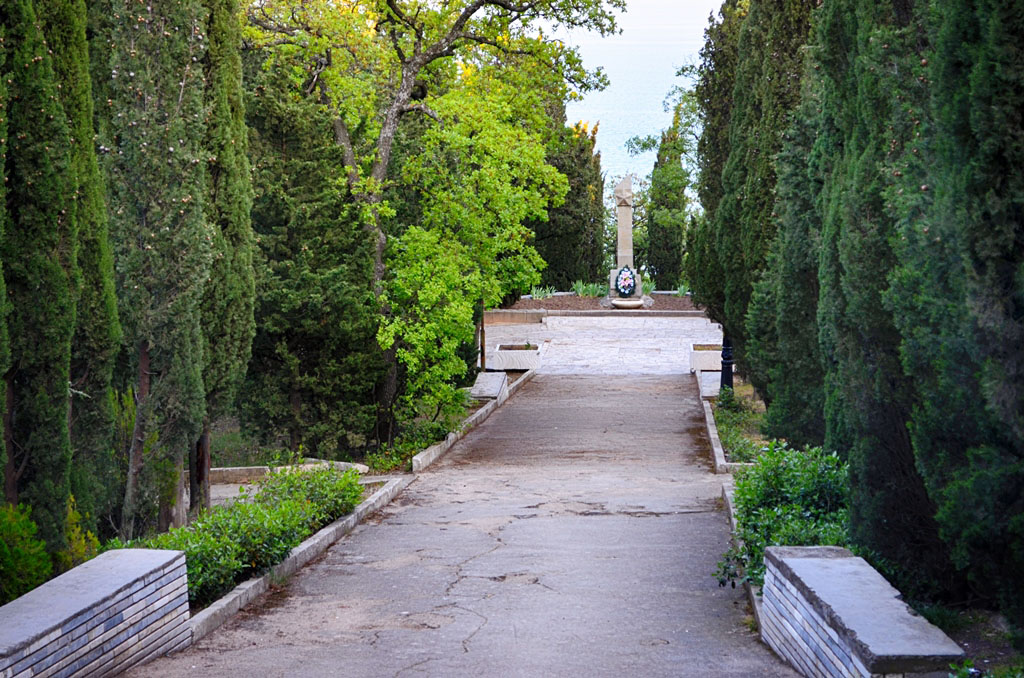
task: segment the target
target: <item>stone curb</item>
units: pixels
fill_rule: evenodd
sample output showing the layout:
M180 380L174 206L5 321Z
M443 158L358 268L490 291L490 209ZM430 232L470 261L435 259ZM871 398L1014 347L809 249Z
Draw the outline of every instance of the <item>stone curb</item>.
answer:
M485 324L516 324L541 323L545 317L555 316L580 317L705 317L704 311L658 310L647 309L639 310L620 309L616 310L577 310L537 309L515 310L496 309L485 312Z
M223 624L243 607L267 590L272 582L286 578L323 553L340 538L347 534L367 516L383 507L415 479L412 475L391 480L360 504L349 514L326 526L294 548L288 557L261 577L251 579L238 585L230 592L191 618L190 623L193 644Z
M752 467L753 463L732 462L728 462L725 457L724 452L718 433L711 406L708 400L702 399L702 403L707 431L712 448L715 474L720 474L731 473L739 469ZM699 373L696 373L698 382L699 389Z
M749 582L744 582L743 586L746 592L750 606L753 611L754 620L759 632L762 627L761 619L762 617L762 604L760 587L756 588ZM735 490L730 481L722 483L722 496L727 512L732 532L732 539L735 543L737 539L735 532L737 524L736 520L733 495Z
M412 459L412 473L419 473L444 455L454 444L460 440L473 428L487 419L493 411L499 407L525 384L535 376L537 370L530 370L526 372L501 395L477 411L463 422L458 431L449 433L445 440L430 447L415 455ZM543 354L544 346L541 351Z

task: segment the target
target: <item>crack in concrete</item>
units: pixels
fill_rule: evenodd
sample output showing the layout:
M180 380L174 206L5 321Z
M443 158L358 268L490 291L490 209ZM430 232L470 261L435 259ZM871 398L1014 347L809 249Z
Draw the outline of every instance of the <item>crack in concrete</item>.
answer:
M402 668L395 672L394 678L399 678L404 672L411 671L425 664L436 660L437 659L432 657L424 659Z

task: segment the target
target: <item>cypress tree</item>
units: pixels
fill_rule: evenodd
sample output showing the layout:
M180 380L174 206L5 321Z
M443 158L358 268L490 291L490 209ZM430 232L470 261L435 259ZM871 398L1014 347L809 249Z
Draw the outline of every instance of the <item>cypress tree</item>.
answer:
M688 231L687 241L686 276L692 287L695 302L705 307L710 318L720 323L724 317L724 277L716 248L714 227L722 196L722 173L730 148L728 132L732 113L736 63L740 29L748 12L749 0L724 0L718 21L712 17L705 34L695 91L703 127L697 146L698 178L696 191L704 212Z
M684 156L690 156L688 129L684 129L684 105L693 106L692 100L686 99L675 106L671 128L663 132L659 143L656 161L652 170L647 210L647 271L653 280L657 289L674 289L679 285L682 273L684 234L688 218L689 200L686 192L691 184L690 173L683 163Z
M373 250L355 216L352 198L337 181L344 168L343 152L334 142L331 118L313 100L292 98L283 69L264 71L255 60L246 63L247 101L254 192L252 222L258 245L255 261L257 281L256 334L240 403L243 428L264 440L327 459L365 451L370 446L376 418L374 387L384 373L377 338L377 311L372 288Z
M0 22L0 244L4 242L4 237L9 225L6 196L7 184L6 158L8 125L7 127L9 99L8 100L6 59L9 48L6 41L6 25ZM9 308L3 270L3 259L0 255L0 374L6 374L10 364L10 350L7 323ZM6 477L7 459L5 417L0 417L0 431L6 444L0 445L0 467ZM6 412L6 378L0 380L0 403L4 403Z
M5 492L9 503L23 501L32 507L32 516L51 552L63 549L71 454L68 427L68 389L71 338L74 330L77 240L70 196L74 189L68 130L49 52L29 0L5 0L0 6L0 20L9 49L5 66L9 100L7 109L8 143L5 166L8 181L6 203L9 218L1 249L10 312L8 324L12 365L6 373L5 443L6 447Z
M939 539L934 506L917 470L907 427L913 402L913 388L900 363L900 337L892 314L881 301L896 260L892 247L896 224L886 209L883 192L890 178L886 166L912 137L915 127L900 124L899 94L913 88L912 66L918 42L916 26L905 2L877 3L872 0L843 0L823 5L818 16L816 38L821 61L823 126L817 145L834 163L824 181L821 200L823 211L820 266L819 328L825 363L825 445L849 457L851 485L851 531L853 539L896 566L902 591L911 595L955 586L945 548Z
M199 0L147 5L113 0L96 6L97 53L106 55L105 69L97 69L107 100L101 134L110 191L111 228L115 245L119 306L132 370L136 408L122 518L122 534L129 538L137 527L152 525L154 508L158 506L160 528L184 519L182 478L184 460L200 434L205 408L200 302L209 273L214 230L205 224L206 168L203 62L206 53L205 12Z
M821 445L824 437L823 399L823 365L818 341L817 310L819 291L818 270L821 212L816 200L821 194L822 178L829 164L825 148L815 147L821 125L819 83L811 58L804 76L801 100L776 161L778 179L774 217L777 221L777 234L772 244L764 277L755 285L747 318L748 356L751 371L761 373L767 384L765 399L767 406L763 428L768 436L787 439L794 446Z
M597 128L588 131L583 123L568 127L564 126L564 115L556 122L560 127L549 144L547 162L564 174L569 181L569 190L562 205L548 209L548 221L532 221L527 224L535 234L534 246L548 266L542 272L542 284L561 290L569 290L575 281L592 282L603 280L603 233L605 212L603 202L604 183L600 167L600 154L594 152Z
M744 326L753 285L764 269L768 248L775 235L776 224L772 215L776 178L773 160L780 149L783 132L788 126L791 113L799 101L799 82L803 69L799 48L805 43L810 25L810 12L815 3L808 0L753 0L740 32L729 131L729 155L721 171L722 196L714 217L714 246L724 278L723 329L734 343L738 359L745 364L746 333ZM763 392L765 385L757 373L751 373L756 388Z
M72 492L88 529L97 530L97 518L111 513L120 500L112 447L113 417L111 377L120 339L105 200L105 190L95 152L93 120L93 106L86 35L86 8L83 0L36 0L36 7L53 60L61 100L68 122L74 186L70 212L77 225L80 284L77 292L76 325L71 354L71 388Z
M210 420L230 412L250 358L255 327L254 318L255 283L253 268L254 241L250 218L252 198L242 83L241 44L241 26L237 16L238 6L236 0L205 0L209 15L208 48L206 64L207 133L205 144L208 155L206 198L206 221L213 230L213 260L202 303L203 349L203 381L206 392L206 415L202 433L190 456L190 498L192 509L209 506Z
M905 177L888 193L899 219L898 262L889 301L903 338L902 353L907 370L914 376L915 402L910 429L919 470L938 509L937 519L956 566L968 572L977 596L997 598L1017 632L1017 645L1024 645L1024 589L1019 573L1024 572L1024 384L1024 280L1020 273L1024 264L1024 153L1020 112L1024 107L1024 70L1019 57L1019 42L1024 26L1024 2L944 0L937 3L932 30L934 49L913 63L916 86L905 94L900 129L918 139L892 166Z

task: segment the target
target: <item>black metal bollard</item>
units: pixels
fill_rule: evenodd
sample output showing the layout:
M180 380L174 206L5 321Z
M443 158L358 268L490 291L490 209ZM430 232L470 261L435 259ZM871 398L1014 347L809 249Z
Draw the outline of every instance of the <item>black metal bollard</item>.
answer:
M733 388L733 350L730 338L727 336L723 336L722 353L722 367L721 374L720 389Z

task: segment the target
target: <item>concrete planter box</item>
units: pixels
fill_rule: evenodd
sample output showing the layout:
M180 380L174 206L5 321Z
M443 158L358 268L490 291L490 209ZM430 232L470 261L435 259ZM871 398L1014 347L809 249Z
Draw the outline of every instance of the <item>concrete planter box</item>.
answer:
M535 344L522 344L499 344L487 358L487 369L494 371L503 371L507 370L522 371L537 369L541 364L540 346Z
M707 346L704 344L691 344L690 357L690 373L705 371L721 371L721 355L722 347L718 345L716 350L703 349L699 347Z

